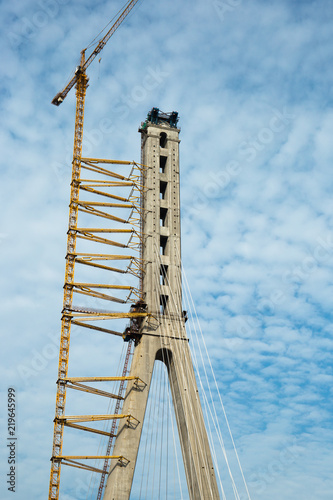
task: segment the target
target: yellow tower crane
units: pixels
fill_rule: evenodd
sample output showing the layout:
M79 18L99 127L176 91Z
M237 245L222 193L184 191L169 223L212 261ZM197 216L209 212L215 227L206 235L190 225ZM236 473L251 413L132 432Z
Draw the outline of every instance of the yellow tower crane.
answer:
M86 58L86 49L82 50L80 64L76 69L73 77L64 89L53 98L52 104L59 106L72 88L76 85L76 109L71 189L71 197L67 249L69 257L74 254L76 245L77 222L79 206L79 198L81 163L87 159L82 159L82 146L85 98L88 80L86 70L130 12L139 0L129 0L118 17L106 34L96 45L90 55ZM70 316L65 312L71 310L73 298L74 268L74 260L69 258L66 262L64 301L64 313L62 319L57 393L53 443L53 451L51 461L51 469L49 491L49 500L59 500L60 475L61 465L63 460L62 453L65 403L66 399L66 393L65 389L68 377L68 366L69 350L70 328L75 312ZM101 173L108 172L104 169L94 165L98 161L92 160L93 164L89 163L89 169ZM123 317L140 316L128 313L121 315L110 313L107 317ZM87 468L68 459L74 457L67 457L70 466L75 464L81 468ZM103 416L109 420L112 415ZM70 424L74 427L81 427L75 424ZM98 329L95 327L86 325L90 328ZM114 415L115 418L125 417ZM107 456L98 458L112 458ZM103 163L116 163L111 161ZM110 376L107 380L113 380ZM121 162L126 164L131 162ZM90 290L91 295L95 296Z
M59 106L64 100L72 88L76 85L76 106L75 129L74 138L73 161L73 170L80 160L82 155L83 126L84 116L85 98L88 80L86 70L91 63L102 50L108 41L139 0L129 0L126 4L119 16L103 38L99 41L94 49L86 60L86 49L82 49L80 64L76 69L73 77L62 91L57 94L52 100L52 104Z

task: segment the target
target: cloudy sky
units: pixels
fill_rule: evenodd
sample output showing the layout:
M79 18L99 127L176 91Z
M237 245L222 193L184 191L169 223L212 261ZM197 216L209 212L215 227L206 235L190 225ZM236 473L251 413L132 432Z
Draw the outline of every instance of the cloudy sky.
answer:
M211 0L157 1L142 0L90 67L85 120L84 155L140 161L140 138L137 129L152 107L179 112L181 133L182 258L185 271L230 423L252 500L331 500L333 485L332 329L333 197L332 86L333 6L331 0ZM1 299L1 499L47 498L51 454L66 241L75 98L73 89L59 109L49 104L78 63L80 53L123 5L122 0L14 0L0 4L1 42L1 187L2 213L0 229ZM17 465L16 494L8 492L4 477L9 472L7 440L7 387L14 387L17 395Z

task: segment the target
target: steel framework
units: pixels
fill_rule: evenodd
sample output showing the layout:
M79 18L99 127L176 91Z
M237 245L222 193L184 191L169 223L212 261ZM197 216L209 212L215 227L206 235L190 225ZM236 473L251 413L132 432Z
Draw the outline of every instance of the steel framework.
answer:
M129 274L141 280L142 276L141 243L142 239L140 227L141 214L142 172L145 167L135 162L88 158L82 158L82 137L84 114L84 103L87 78L83 72L77 82L77 100L68 230L63 306L61 325L60 349L54 427L54 432L49 491L49 500L58 500L59 494L61 464L103 473L103 470L81 462L84 460L97 459L108 460L115 457L111 455L63 455L64 427L105 435L111 435L99 429L81 425L82 422L96 422L105 420L124 419L131 421L136 419L131 414L93 415L65 415L67 389L74 389L88 393L120 400L122 397L86 384L110 381L127 381L129 377L68 377L68 370L71 329L72 325L100 332L122 336L123 332L101 326L101 322L113 319L129 319L145 317L147 312L115 312L108 309L97 309L88 305L75 305L73 301L74 294L91 299L93 307L97 299L119 304L134 303L141 299L140 286L126 285L113 284L96 282L78 282L75 278L76 265L83 265L110 272L112 276L123 274ZM77 240L81 240L87 245L102 245L108 249L116 248L123 253L77 252ZM96 218L100 223L90 227L80 225L79 214ZM110 221L118 227L103 227L102 220ZM118 456L117 460L126 464L126 457ZM122 169L129 169L129 174L118 173ZM84 178L80 177L82 169L88 174ZM122 196L115 194L117 189L121 190ZM127 196L123 196L124 190L128 190ZM144 383L135 378L137 384ZM91 199L83 199L88 195ZM116 213L120 210L122 215Z

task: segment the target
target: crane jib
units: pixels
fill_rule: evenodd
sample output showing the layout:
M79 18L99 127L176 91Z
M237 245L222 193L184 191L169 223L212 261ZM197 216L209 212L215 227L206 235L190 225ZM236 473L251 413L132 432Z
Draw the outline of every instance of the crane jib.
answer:
M97 45L93 51L85 61L81 61L81 71L76 73L64 89L55 96L51 102L58 107L61 104L69 92L72 88L77 82L80 75L84 73L87 68L104 47L113 34L121 24L138 1L139 0L131 0L123 10L115 22L103 38L99 41ZM80 53L84 58L85 49Z

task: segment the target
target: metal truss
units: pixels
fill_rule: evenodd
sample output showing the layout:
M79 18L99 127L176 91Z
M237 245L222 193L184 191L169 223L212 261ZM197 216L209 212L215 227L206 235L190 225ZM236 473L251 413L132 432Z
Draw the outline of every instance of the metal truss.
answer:
M74 144L74 155L72 175L63 306L61 325L60 349L54 427L54 434L49 493L49 500L59 500L59 494L61 466L66 465L94 472L105 474L105 464L103 469L89 465L85 461L100 459L106 463L111 459L117 459L120 465L125 466L129 462L124 456L102 455L63 455L64 427L109 437L113 437L117 424L112 425L113 432L103 431L92 424L107 420L114 422L125 418L129 425L134 426L138 424L135 416L127 414L93 415L65 415L65 407L68 389L74 390L119 401L118 409L124 397L95 387L97 382L120 381L123 387L130 378L139 386L145 382L136 377L89 377L85 376L77 377L68 376L71 327L75 326L118 336L122 336L124 332L101 326L101 321L107 322L113 319L145 318L146 312L111 311L108 307L104 309L96 308L96 300L121 305L134 303L142 298L140 282L143 270L142 255L141 212L142 172L145 167L134 162L109 160L92 158L81 158L80 118L83 122L78 99L78 103L75 138L80 137ZM111 276L111 283L87 282L75 279L78 266L88 266L97 270L102 270L105 275ZM138 286L122 284L116 279L112 282L112 277L127 274L137 278ZM77 250L78 243L106 248L102 253ZM74 299L85 298L83 305L74 304ZM86 224L87 217L92 219L91 228ZM112 228L105 227L105 221L112 224ZM83 217L86 223L81 226L79 221ZM81 178L81 171L85 172L85 177ZM80 425L86 421L89 425ZM80 92L79 84L76 93ZM124 173L118 173L123 169Z

